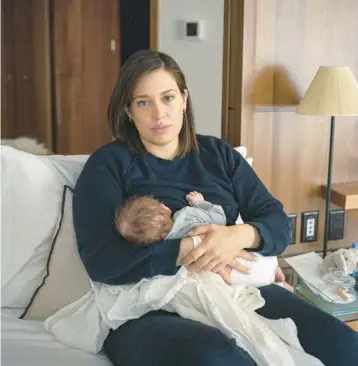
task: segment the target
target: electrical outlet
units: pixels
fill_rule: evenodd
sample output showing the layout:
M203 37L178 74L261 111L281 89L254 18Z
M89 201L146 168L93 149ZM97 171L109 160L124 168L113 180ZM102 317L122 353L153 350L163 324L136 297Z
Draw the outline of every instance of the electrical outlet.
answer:
M317 211L314 211L310 212L303 212L301 215L301 242L313 242L317 241L318 233L318 224L319 212Z
M296 242L296 229L297 215L295 214L288 214L287 216L289 220L290 232L290 239L289 244L295 244Z
M343 210L333 210L329 212L329 225L328 240L334 240L343 239L344 235L344 227L345 211Z

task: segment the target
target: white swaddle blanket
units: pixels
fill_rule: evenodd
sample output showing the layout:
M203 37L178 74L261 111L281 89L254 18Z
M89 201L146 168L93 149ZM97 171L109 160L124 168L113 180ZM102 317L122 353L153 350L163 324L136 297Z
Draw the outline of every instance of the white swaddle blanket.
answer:
M269 320L257 314L255 310L263 306L264 302L258 289L248 286L228 286L219 275L212 273L189 274L184 267L174 276L157 276L151 279L144 279L138 283L133 285L111 286L92 282L93 291L74 303L62 309L54 315L46 320L45 325L61 341L71 346L83 349L90 352L99 352L110 329L116 329L127 321L138 318L151 311L160 309L176 313L185 318L194 320L217 328L230 338L234 338L239 346L248 352L258 365L266 366L281 366L302 365L323 366L322 362L306 353L301 346L298 339L296 326L291 319Z

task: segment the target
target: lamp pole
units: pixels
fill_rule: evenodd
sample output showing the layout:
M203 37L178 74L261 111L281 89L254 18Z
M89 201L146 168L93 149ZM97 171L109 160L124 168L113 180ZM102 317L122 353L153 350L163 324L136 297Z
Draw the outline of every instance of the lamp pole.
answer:
M331 116L330 133L329 155L328 168L327 184L326 197L325 221L324 235L323 250L323 258L325 258L327 254L328 246L329 223L329 213L331 197L331 186L332 176L333 154L334 142L335 120L335 116Z

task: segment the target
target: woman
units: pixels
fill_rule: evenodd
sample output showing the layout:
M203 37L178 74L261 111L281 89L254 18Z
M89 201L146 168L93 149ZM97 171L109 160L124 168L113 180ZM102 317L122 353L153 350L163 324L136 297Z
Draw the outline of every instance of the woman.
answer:
M78 180L74 196L74 222L80 256L92 280L109 284L122 284L131 283L160 274L173 275L181 265L186 265L192 271L213 271L218 273L228 282L232 267L246 273L248 269L233 260L238 256L254 261L251 251L255 250L264 255L279 255L287 246L289 236L288 221L280 203L273 198L240 154L220 139L195 134L192 105L183 73L173 59L162 53L147 50L138 52L128 58L122 68L109 105L109 122L115 141L103 147L91 155ZM214 328L182 318L174 314L158 311L127 323L109 334L103 348L115 365L196 366L239 365L243 366L254 365L253 360L231 340ZM223 207L229 226L208 225L197 228L191 235L202 235L203 243L194 250L191 238L163 241L147 247L136 247L125 241L117 232L114 225L115 211L126 199L134 195L152 194L175 212L186 205L185 195L192 190L201 191L208 200ZM300 341L307 352L322 360L327 365L358 365L358 341L355 333L339 321L304 302L280 287L272 285L261 289L267 304L258 312L268 318L292 317L298 328ZM240 211L245 225L233 225Z

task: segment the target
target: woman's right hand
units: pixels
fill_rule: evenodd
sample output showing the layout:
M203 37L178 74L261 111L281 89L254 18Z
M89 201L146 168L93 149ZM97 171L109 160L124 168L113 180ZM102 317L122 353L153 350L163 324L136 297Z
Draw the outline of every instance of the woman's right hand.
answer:
M179 254L177 258L176 265L179 266L181 265L181 261L194 249L194 245L193 240L191 237L187 237L182 239L181 240L180 245Z
M192 272L211 271L217 273L223 269L227 265L244 273L248 273L248 268L237 260L237 257L242 257L249 261L256 261L256 256L244 249L253 247L257 240L258 233L252 226L244 224L240 225L227 226L210 224L212 225L201 225L188 234L193 237L200 235L202 240L199 246L191 251L179 264L187 266L188 270Z
M243 273L249 274L249 268L243 264L235 260L234 261L220 270L216 272L222 277L227 284L231 285L231 278L230 276L233 269L235 269ZM181 261L194 249L194 245L192 237L182 238L181 242L179 254L177 260L177 266L180 266ZM251 253L245 250L241 250L237 256L253 262L257 258Z
M193 239L190 237L186 237L188 238L183 238L181 241L179 254L177 260L177 265L180 266L181 260L187 256L194 248L194 246ZM228 285L231 285L231 279L230 275L233 268L229 266L227 266L220 270L218 273Z
M216 274L219 274L228 285L231 285L231 273L233 268L229 266L227 266L225 267Z
M241 263L235 259L233 259L235 260L221 270L217 272L224 280L227 284L231 285L231 273L233 269L238 271L244 274L249 274L250 272L250 268ZM251 253L245 250L241 250L238 255L237 257L243 258L244 259L250 262L256 260L256 257Z

